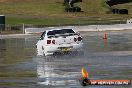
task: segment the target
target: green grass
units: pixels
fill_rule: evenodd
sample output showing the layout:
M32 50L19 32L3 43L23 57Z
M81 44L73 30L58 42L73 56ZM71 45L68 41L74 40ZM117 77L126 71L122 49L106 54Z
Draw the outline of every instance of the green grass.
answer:
M6 18L6 23L9 24L19 24L23 23L28 24L36 24L51 25L55 25L72 24L86 24L97 23L98 20L103 23L106 22L110 22L114 20L124 20L128 19L132 17L132 12L131 3L129 4L125 4L125 8L126 6L130 12L129 15L116 15L109 13L109 9L108 7L105 3L104 4L105 0L84 0L82 1L84 2L75 4L81 7L83 12L77 13L68 13L64 12L64 6L62 5L63 1L64 0L49 0L51 1L43 0L22 0L24 1L18 0L8 0L5 2L1 2L0 5L0 12L1 14L5 14ZM100 21L101 20L103 21Z
M126 21L122 20L121 21L116 19L108 19L110 20L106 19L101 19L101 20L97 18L98 19L94 19L80 18L50 18L52 17L48 18L41 18L43 19L39 18L19 18L15 17L17 18L13 17L7 17L6 20L7 23L10 24L24 24L22 23L27 24L31 25L29 24L39 25L58 25L56 26L65 25L78 25L93 24L111 24L124 22Z

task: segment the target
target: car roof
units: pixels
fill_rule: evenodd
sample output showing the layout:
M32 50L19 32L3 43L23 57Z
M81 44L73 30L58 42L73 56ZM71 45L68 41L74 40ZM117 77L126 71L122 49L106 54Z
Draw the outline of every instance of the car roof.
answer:
M73 31L73 28L57 28L53 29L46 30L47 32L50 31L58 30L67 29L72 29Z

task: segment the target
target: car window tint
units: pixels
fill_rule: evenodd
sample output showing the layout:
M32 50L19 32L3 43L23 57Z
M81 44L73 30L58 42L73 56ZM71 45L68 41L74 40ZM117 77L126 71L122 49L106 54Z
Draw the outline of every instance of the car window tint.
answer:
M59 34L72 33L76 33L71 29L64 29L60 30L56 30L50 31L46 34L48 35L52 35Z
M62 33L76 33L71 29L62 29Z

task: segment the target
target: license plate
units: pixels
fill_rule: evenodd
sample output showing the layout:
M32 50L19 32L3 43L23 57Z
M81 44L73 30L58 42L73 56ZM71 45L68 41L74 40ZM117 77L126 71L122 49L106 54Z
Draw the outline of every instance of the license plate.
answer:
M65 48L61 49L63 52L70 51L72 49L70 48Z

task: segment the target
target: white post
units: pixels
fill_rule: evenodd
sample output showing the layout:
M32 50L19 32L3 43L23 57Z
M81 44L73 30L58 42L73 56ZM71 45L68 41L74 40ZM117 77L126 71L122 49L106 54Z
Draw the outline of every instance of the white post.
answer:
M24 23L23 24L23 34L25 34L25 30Z

